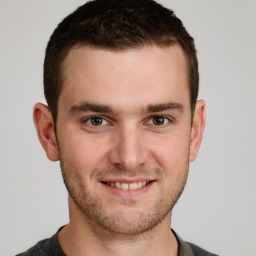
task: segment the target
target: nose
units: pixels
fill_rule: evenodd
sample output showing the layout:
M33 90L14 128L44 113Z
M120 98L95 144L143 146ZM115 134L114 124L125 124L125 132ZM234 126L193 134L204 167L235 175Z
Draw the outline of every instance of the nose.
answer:
M146 141L144 140L142 135L138 128L129 126L131 127L124 127L119 130L115 136L114 141L114 146L110 153L110 162L118 168L123 169L128 171L131 170L135 170L144 166L149 156L149 151L147 148Z

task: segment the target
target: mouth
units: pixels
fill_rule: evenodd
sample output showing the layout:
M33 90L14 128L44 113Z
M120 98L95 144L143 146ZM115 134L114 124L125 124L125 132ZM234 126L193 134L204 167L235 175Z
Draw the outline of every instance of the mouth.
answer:
M108 182L101 181L102 183L106 185L117 189L126 190L136 190L145 187L151 183L153 182L153 180L151 181L142 181L130 183L126 183L118 181Z

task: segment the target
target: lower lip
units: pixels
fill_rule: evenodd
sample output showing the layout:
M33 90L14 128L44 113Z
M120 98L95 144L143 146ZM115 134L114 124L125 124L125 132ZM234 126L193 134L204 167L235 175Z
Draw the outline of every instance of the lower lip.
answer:
M106 184L102 183L101 183L104 187L110 191L115 195L126 198L135 197L147 192L153 185L156 182L154 181L153 181L148 184L140 188L133 190L127 189L129 190L125 190L114 187L112 187Z

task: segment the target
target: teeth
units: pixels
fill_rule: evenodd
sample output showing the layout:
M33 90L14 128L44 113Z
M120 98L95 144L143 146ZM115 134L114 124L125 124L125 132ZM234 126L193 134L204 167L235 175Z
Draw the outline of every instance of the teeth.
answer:
M144 186L150 183L148 182L150 181L144 181L142 182L133 183L127 184L129 183L113 182L107 182L107 186L108 184L109 186L124 190L135 190Z
M130 190L134 190L138 188L138 187L137 183L131 183L130 185L129 183L129 188Z
M142 182L138 182L137 184L137 188L141 188L143 186Z
M126 183L121 183L121 188L124 190L128 190L129 189L129 185Z
M115 183L114 183L116 188L117 188L121 189L122 187L121 188L121 183L117 182Z

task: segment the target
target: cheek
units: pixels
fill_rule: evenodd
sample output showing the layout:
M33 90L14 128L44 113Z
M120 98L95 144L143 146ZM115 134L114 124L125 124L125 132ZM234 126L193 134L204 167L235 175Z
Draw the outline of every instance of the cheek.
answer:
M181 134L165 136L163 138L159 139L153 143L155 147L151 147L151 154L153 157L157 162L157 164L161 166L167 173L169 169L170 170L174 171L177 169L181 168L186 165L188 160L189 154L189 139L190 137L188 132L184 135L179 135Z
M65 161L69 161L72 165L77 167L79 169L84 169L84 168L92 170L96 168L98 164L104 162L104 157L109 149L107 148L108 142L108 137L103 137L99 138L95 136L89 136L85 134L78 134L72 133L72 136L66 136L62 139L61 148Z

